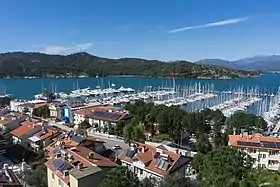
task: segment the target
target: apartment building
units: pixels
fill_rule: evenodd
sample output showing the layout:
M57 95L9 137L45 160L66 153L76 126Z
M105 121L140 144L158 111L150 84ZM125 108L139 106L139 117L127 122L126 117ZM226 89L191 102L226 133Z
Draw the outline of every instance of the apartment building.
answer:
M102 156L96 153L91 151L85 147L79 146L66 149L61 146L57 144L55 149L50 153L51 157L45 164L47 168L48 186L49 187L89 187L87 186L95 187L99 186L104 176L113 168L117 166L117 164Z
M32 137L35 134L41 131L42 127L42 122L41 124L39 120L33 118L29 118L22 122L21 122L19 127L10 132L12 136L14 144L15 143L21 143L28 140L28 138Z
M229 135L229 146L235 147L245 151L248 154L252 157L253 161L253 167L257 167L258 166L266 168L270 170L280 170L280 139L276 137L267 137L260 134L249 135L247 134L243 134L239 135Z
M95 128L101 127L102 128L109 125L109 124L114 126L115 125L119 124L121 122L127 122L132 116L129 112L112 107L106 106L95 106L97 107L93 107L74 111L74 124L77 125L87 119L91 125Z
M40 147L41 146L45 148L46 146L50 145L53 141L52 139L56 137L62 133L59 130L52 127L50 127L42 126L41 131L40 131L36 133L32 136L28 138L28 142L29 142L31 147L35 150L38 150Z
M21 122L25 121L27 117L24 115L20 113L12 112L10 113L6 113L6 114L1 116L0 121L0 129L4 131L7 130L13 130L18 127L19 127Z
M162 180L166 174L172 174L170 175L177 174L183 176L185 176L186 169L191 160L191 158L177 154L168 150L163 146L159 146L155 147L150 145L137 143L135 146L130 149L124 154L121 157L121 161L122 165L128 168L134 172L138 177L141 181L145 178L152 178L158 181Z

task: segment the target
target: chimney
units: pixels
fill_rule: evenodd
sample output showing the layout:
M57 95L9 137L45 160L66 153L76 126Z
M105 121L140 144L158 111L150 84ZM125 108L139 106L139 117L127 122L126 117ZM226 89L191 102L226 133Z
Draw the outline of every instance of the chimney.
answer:
M144 146L141 148L141 152L144 153L145 153L145 146Z
M175 150L176 154L179 154L179 150L177 149Z
M88 159L93 159L94 157L94 152L89 152Z
M69 175L69 170L64 170L63 173L63 177L65 177Z
M82 169L83 167L83 163L78 163L78 170Z

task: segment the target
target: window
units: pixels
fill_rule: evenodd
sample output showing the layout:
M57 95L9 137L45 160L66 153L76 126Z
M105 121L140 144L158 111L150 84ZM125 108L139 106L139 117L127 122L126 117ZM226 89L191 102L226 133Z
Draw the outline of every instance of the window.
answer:
M265 164L262 164L262 168L265 168L266 167Z
M55 179L54 173L52 173L52 179Z
M279 151L269 151L269 156L274 156L279 154Z
M142 176L143 172L143 169L140 169L140 173Z
M253 164L256 163L256 158L253 158Z
M63 187L63 183L59 178L59 187Z
M266 158L266 154L263 154L263 158L265 159Z

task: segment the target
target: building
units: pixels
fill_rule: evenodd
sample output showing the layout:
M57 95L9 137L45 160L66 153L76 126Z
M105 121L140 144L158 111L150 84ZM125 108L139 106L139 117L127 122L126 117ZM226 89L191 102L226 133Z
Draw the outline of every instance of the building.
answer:
M12 100L10 103L10 110L15 112L19 112L22 113L27 111L32 115L34 109L37 108L38 108L47 104L47 102L43 100L33 100L29 101L21 100Z
M22 121L26 120L26 116L20 113L10 112L12 113L8 113L2 116L1 115L0 124L0 129L4 131L7 130L13 130L19 127L21 122L24 122Z
M65 121L68 122L73 123L74 121L73 116L73 112L74 112L78 110L85 109L100 105L100 103L98 102L92 103L88 103L81 101L77 101L79 102L73 102L65 103L64 105L60 107L61 114L61 118L60 119Z
M108 152L106 148L105 147L105 142L101 141L98 139L91 136L88 136L86 137L72 132L68 133L64 132L52 139L53 143L46 147L46 150L50 153L55 149L57 144L61 144L62 145L66 148L70 148L74 147L79 146L85 147L92 151L97 153L107 158L110 158L111 160L115 160L115 154L113 154L114 152L110 154L108 154Z
M62 109L65 105L66 104L60 104L62 103L58 104L52 103L49 105L50 114L50 118L53 120L57 120L55 119L62 120L62 114L63 116Z
M59 130L52 127L42 126L41 131L40 131L32 136L28 138L28 141L30 145L33 149L37 151L40 147L41 145L44 148L53 143L53 140L51 140L61 134L61 132Z
M239 135L229 135L229 146L235 147L245 151L248 154L252 157L253 161L253 167L261 166L262 167L272 170L279 170L280 168L280 139L275 137L266 137L260 134L249 135L247 134L243 134Z
M113 168L117 166L117 164L96 153L91 151L85 147L79 146L66 149L62 147L62 145L57 144L55 149L52 152L51 157L45 164L47 168L48 186L49 187L89 187L87 186L95 187L99 186L104 176Z
M121 161L122 165L130 169L137 175L140 180L147 178L152 178L158 181L162 180L167 173L172 174L170 175L176 174L184 176L188 165L191 160L191 158L183 156L167 150L164 146L160 146L156 147L145 144L138 143L124 154L121 157Z
M110 125L115 126L121 122L128 122L132 117L129 112L125 111L126 110L121 110L117 108L106 106L97 106L95 107L87 108L74 111L74 124L77 125L84 121L84 120L88 120L90 125L97 129L99 128L103 128Z
M22 185L17 177L12 170L8 169L1 169L0 172L0 187L22 187Z
M39 120L32 118L28 118L28 119L22 122L21 122L19 127L10 132L12 136L14 144L15 143L21 143L26 141L35 134L41 131L42 127L42 122L41 124Z

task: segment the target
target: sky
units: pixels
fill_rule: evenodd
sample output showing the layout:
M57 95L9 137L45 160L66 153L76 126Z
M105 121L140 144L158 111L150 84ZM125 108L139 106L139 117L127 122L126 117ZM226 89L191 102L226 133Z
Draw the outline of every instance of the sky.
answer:
M1 0L0 23L0 52L27 51L54 54L66 54L78 52L87 52L97 56L112 58L135 57L168 61L178 60L197 61L202 59L217 58L231 60L258 55L265 55L280 54L280 0L274 0L267 1L255 0L136 0L35 0Z

